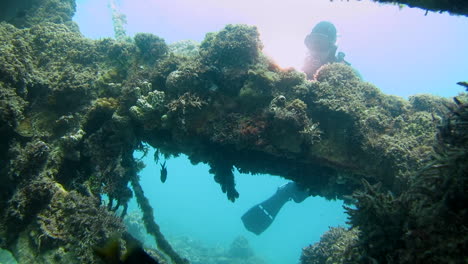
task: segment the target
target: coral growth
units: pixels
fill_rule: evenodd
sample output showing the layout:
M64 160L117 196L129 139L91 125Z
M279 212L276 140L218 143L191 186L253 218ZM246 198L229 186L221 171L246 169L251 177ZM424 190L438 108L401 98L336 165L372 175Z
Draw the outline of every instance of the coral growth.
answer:
M361 232L360 241L371 241L373 242L361 246L368 256L378 256L377 261L382 262L389 258L389 253L395 249L395 245L399 245L403 246L400 241L405 232L404 227L404 221L408 218L409 204L404 203L401 198L395 197L390 193L382 193L379 189L380 186L372 186L363 179L364 190L356 192L353 197L358 201L355 209L351 208L347 208L352 224L358 227ZM373 226L378 223L379 227Z
M92 247L103 242L109 237L123 230L123 226L120 220L104 208L100 207L98 199L82 195L75 191L67 192L62 186L48 179L40 179L30 183L17 191L10 201L9 209L3 219L5 225L10 229L6 237L11 238L14 228L21 234L22 240L15 242L9 240L10 248L20 263L30 262L31 254L36 255L39 251L40 255L36 257L35 263L61 263L68 261L92 262L96 260ZM27 225L36 218L37 222L30 227L29 232L21 231ZM59 250L50 250L59 246ZM8 226L14 222L15 226Z
M155 90L148 93L148 95L140 97L137 101L135 106L133 106L129 109L131 114L134 119L138 120L149 127L150 129L151 125L157 125L157 122L148 122L155 118L158 114L158 112L160 116L165 107L164 100L165 96L165 92Z
M455 98L456 104L450 105L450 112L439 129L431 160L425 162L425 167L412 174L404 188L398 196L384 192L364 181L365 190L356 192L353 196L356 200L356 209L348 208L352 224L361 230L359 237L360 243L359 247L363 250L361 258L380 263L461 263L466 261L466 253L468 233L464 224L468 218L466 207L468 182L468 157L467 153L468 142L466 134L468 121L468 104L460 100L463 96L459 99Z
M46 250L51 247L53 248L58 244L64 243L69 246L63 247L63 255L55 255L56 262L60 263L70 258L77 259L81 262L91 262L96 260L93 250L94 246L104 244L105 240L124 230L123 224L119 218L99 205L99 200L94 198L81 195L75 191L67 192L62 189L58 189L54 194L47 209L38 214L38 222L41 235L38 235L36 243L39 249ZM71 250L67 249L73 245L78 248Z
M259 33L255 27L244 25L227 25L224 29L217 33L210 33L206 35L205 39L200 46L200 52L201 58L204 63L213 67L212 71L219 88L226 93L237 95L245 78L245 74L250 66L257 62L262 48L262 45L259 39Z
M313 143L320 133L318 129L318 125L312 123L306 113L307 106L301 99L295 99L289 102L286 102L286 98L281 95L274 98L270 105L270 114L272 119L269 134L269 140L278 148L283 151L285 150L292 153L298 153L302 151L302 146L304 142L304 138L307 138L306 144Z
M322 132L320 144L316 145L315 151L319 152L322 157L326 157L332 162L352 168L351 161L360 168L367 168L366 175L374 175L378 181L384 182L385 188L389 187L394 191L398 191L397 186L401 184L393 175L405 176L423 167L423 161L428 159L430 154L430 146L433 142L437 124L437 120L444 112L427 112L428 108L411 108L410 103L398 97L385 95L372 85L361 81L350 67L342 64L324 65L317 73L317 79L311 92L310 102L306 102L313 105L312 116L316 116L315 121L319 123ZM434 108L443 109L444 99L427 101ZM372 159L372 165L367 162L361 163L352 157L357 155L364 158L362 161Z
M320 241L303 249L301 257L301 264L324 264L347 263L352 263L353 259L360 256L360 253L357 249L359 232L356 228L348 230L342 227L331 227L328 231L321 236Z
M259 34L255 26L253 27L245 25L227 25L224 29L217 33L211 33L206 36L205 40L201 43L200 50L202 57L207 63L218 67L222 70L232 68L243 69L255 62L258 58L262 45L259 39Z
M0 21L6 21L20 28L33 26L42 22L49 22L66 24L74 28L78 27L71 21L76 9L76 5L75 0L7 0L2 3L2 10L0 13Z
M168 48L163 38L161 38L152 34L146 33L139 33L134 36L135 45L137 46L140 60L145 63L150 65L154 65L157 61L166 55L168 51Z
M210 167L210 172L216 176L214 178L216 182L220 184L222 189L222 192L227 194L228 199L234 202L239 196L239 194L235 188L235 181L233 171L233 166L228 163L221 157L217 157L214 162L210 163L211 169Z

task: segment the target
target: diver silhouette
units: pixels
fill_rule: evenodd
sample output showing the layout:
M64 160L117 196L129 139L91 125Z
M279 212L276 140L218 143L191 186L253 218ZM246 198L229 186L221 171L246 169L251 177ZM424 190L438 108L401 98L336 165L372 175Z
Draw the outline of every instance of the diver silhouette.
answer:
M306 191L299 188L295 182L290 182L283 185L278 188L275 194L266 200L254 206L247 211L241 218L244 225L246 229L258 235L265 231L271 224L282 207L287 201L294 200L297 204L303 201L310 195Z
M306 36L304 43L308 49L309 54L305 60L303 70L306 74L308 79L313 79L316 72L321 66L330 63L343 63L349 65L351 64L344 60L345 53L341 52L336 53L338 48L336 44L337 36L337 30L331 22L323 21L314 26L310 34ZM241 218L246 229L258 235L265 231L271 225L279 211L286 202L293 200L297 203L304 201L309 196L308 192L300 189L295 182L290 182L278 188L275 194L266 200L250 208Z
M323 64L338 62L349 65L351 64L344 60L345 53L339 51L336 56L337 48L336 42L337 38L337 31L335 26L331 22L323 21L315 25L310 34L306 36L304 41L309 53L305 60L302 70L306 73L308 79L313 79L316 72Z

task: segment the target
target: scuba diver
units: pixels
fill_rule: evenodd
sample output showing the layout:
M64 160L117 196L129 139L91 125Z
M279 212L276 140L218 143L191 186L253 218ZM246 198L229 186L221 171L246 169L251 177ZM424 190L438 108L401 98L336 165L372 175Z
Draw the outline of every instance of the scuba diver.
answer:
M345 53L341 52L336 53L338 47L336 46L337 34L337 30L331 22L323 21L315 25L310 34L306 36L304 42L309 52L304 64L303 70L306 74L308 79L313 79L316 72L322 65L329 63L343 63L349 65L351 64L345 60ZM308 192L298 187L296 183L290 182L278 188L275 194L268 199L250 208L241 218L246 229L258 235L265 231L269 227L284 204L293 199L297 204L303 201L309 196ZM358 72L355 73L360 76Z
M241 218L244 225L246 229L258 235L259 235L269 227L284 204L289 201L293 199L296 203L300 203L303 201L309 196L308 192L299 188L295 182L290 182L279 187L275 194L266 200L254 206L247 211Z
M335 55L338 47L336 45L337 35L337 31L334 25L330 22L326 21L322 21L315 25L310 34L306 36L304 43L308 50L309 55L306 57L303 68L302 70L306 73L308 80L313 79L316 72L321 66L328 63L339 62L349 65L351 64L344 60L345 55L342 51Z

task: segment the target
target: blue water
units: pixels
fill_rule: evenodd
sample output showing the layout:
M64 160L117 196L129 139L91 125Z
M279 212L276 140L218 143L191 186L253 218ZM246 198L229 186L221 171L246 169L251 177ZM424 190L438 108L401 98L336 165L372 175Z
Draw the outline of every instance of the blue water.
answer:
M221 30L227 23L245 23L258 26L266 52L280 63L282 56L294 58L289 65L297 66L302 61L305 54L292 54L298 50L304 49L303 40L313 26L321 20L329 20L335 24L339 34L338 43L339 49L347 54L346 59L359 71L363 78L379 87L383 92L404 97L420 93L429 93L448 97L456 95L463 90L455 82L466 80L468 65L468 18L431 13L426 16L424 10L409 8L400 9L394 5L381 5L368 1L317 1L307 0L285 1L256 1L252 0L224 1L207 0L203 1L183 0L166 1L146 0L121 0L116 2L128 19L127 32L131 36L138 32L151 32L165 39L167 43L188 39L202 41L206 33ZM298 263L302 248L318 241L321 235L331 226L345 225L346 220L341 201L327 201L319 197L311 197L299 204L290 201L283 208L272 225L261 235L257 236L246 231L240 219L241 215L252 206L271 196L279 186L287 182L283 178L266 175L245 175L235 172L236 187L241 197L234 203L229 201L204 164L192 165L185 156L167 160L168 178L163 185L159 179L159 166L152 160L153 154L149 154L144 160L147 166L141 173L142 186L153 207L156 220L166 237L175 245L184 236L209 248L226 247L239 235L246 237L256 254L271 264ZM108 0L77 0L77 12L75 19L84 35L91 38L113 37L113 32ZM132 200L129 211L137 210L137 204ZM135 153L136 158L142 153ZM150 237L147 243L152 244Z
M154 149L143 159L147 166L141 173L141 184L154 209L155 217L163 232L167 237L175 239L184 236L201 241L206 247L214 247L219 246L228 247L237 236L241 235L248 239L249 243L257 255L266 260L271 264L297 263L299 259L302 248L318 241L321 235L331 226L345 225L346 217L343 210L341 201L327 201L320 197L310 197L300 204L291 201L285 204L273 223L265 232L258 236L247 231L244 227L240 218L249 208L273 195L277 188L288 181L282 178L268 175L248 175L235 172L236 188L241 195L234 203L230 202L222 192L220 186L213 179L213 175L209 174L209 167L204 164L192 165L186 156L166 160L169 175L165 183L160 182L160 165L155 163L153 159ZM137 205L132 201L129 210L136 209ZM142 153L136 152L135 157L140 158Z
M170 1L152 0L116 0L121 10L127 17L127 33L131 36L138 32L149 32L164 38L168 44L187 39L202 41L207 33L221 30L228 23L244 23L257 26L260 32L260 37L269 55L281 62L280 58L285 58L285 63L279 65L300 67L305 55L304 39L315 24L322 20L327 20L334 23L338 31L338 49L346 53L346 59L359 71L366 81L373 83L385 93L407 97L414 94L427 93L448 97L455 96L464 89L455 83L467 79L468 59L468 50L465 45L468 41L468 18L430 12L426 15L424 10L405 7L400 9L397 5L384 5L369 1L351 1L307 0L281 1L241 0L233 1L199 0L174 0ZM81 33L92 38L113 37L113 31L110 11L108 7L109 0L77 0L77 10L74 20L80 25Z

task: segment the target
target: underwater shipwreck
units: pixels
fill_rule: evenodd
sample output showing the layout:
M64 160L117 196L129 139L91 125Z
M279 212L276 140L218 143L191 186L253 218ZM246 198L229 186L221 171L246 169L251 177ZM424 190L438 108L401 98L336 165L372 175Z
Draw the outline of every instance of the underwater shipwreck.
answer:
M323 235L320 242L303 249L300 263L468 263L468 96L464 92L452 100L430 95L416 95L407 99L383 94L377 87L361 80L350 66L336 63L322 66L310 82L301 71L280 68L263 54L258 31L254 26L228 25L218 32L207 34L202 44L182 43L168 46L163 39L152 34L140 33L131 38L91 40L82 36L72 19L75 9L75 0L2 1L0 32L0 247L12 253L18 263L106 263L96 253L96 247L115 237L127 245L118 249L124 253L134 241L128 235L123 221L129 200L135 196L141 209L146 230L156 241L159 250L147 250L157 263L190 263L176 252L161 232L151 207L140 186L138 173L145 165L132 154L149 146L158 150L155 159L186 154L193 164L206 163L227 199L234 201L238 198L233 170L251 174L265 173L292 180L312 195L347 201L350 228L332 228ZM454 1L449 5L435 1L397 1L403 4L410 2L426 10L446 11L467 17L468 5L462 1Z

